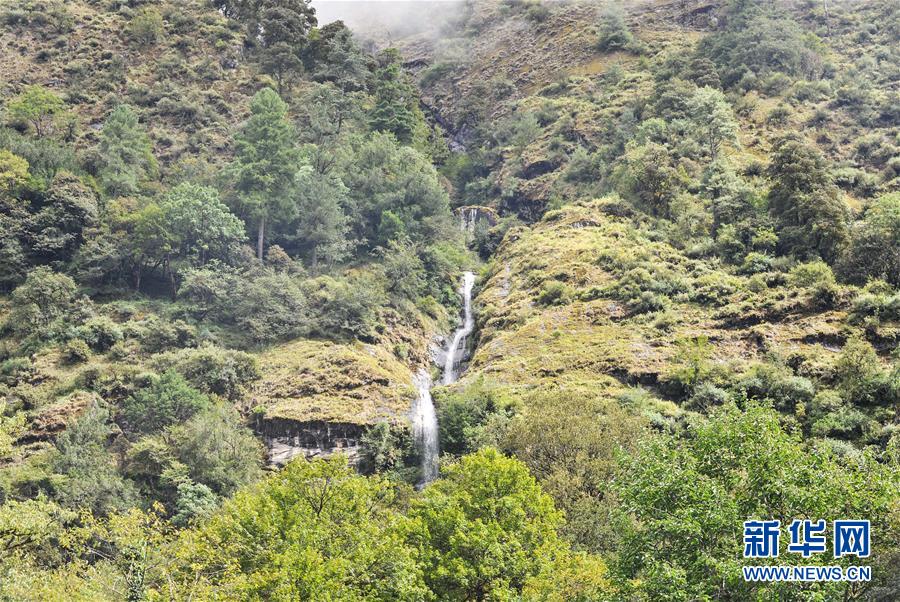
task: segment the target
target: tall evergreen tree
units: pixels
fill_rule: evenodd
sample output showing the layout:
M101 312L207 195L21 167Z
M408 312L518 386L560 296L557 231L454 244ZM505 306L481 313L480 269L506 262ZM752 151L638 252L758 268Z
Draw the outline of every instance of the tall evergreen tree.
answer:
M305 159L320 173L324 174L330 171L337 161L348 133L359 129L361 120L363 116L358 95L345 93L330 83L313 85L299 100L298 115L296 120L299 139L304 145Z
M392 133L401 143L408 144L414 141L417 131L424 127L424 118L418 104L416 91L400 64L399 53L393 49L387 49L381 56L383 66L376 72L374 92L375 104L370 115L371 130Z
M292 74L300 72L303 68L302 53L308 42L307 37L312 27L316 25L315 11L310 5L311 0L262 0L259 10L258 35L262 45L261 62L265 70L274 75L278 85L278 90L281 95L290 81Z
M295 130L287 118L287 105L274 90L267 88L256 93L251 103L251 116L235 138L236 155L233 167L236 188L245 219L257 222L257 256L262 262L268 224L274 220L290 219L294 208L289 192L298 166L299 154L295 141Z
M364 90L369 72L365 57L354 40L351 32L342 21L334 21L317 30L315 37L311 36L309 48L304 56L304 62L308 71L312 73L316 81L331 82L345 92Z
M320 260L324 260L329 264L342 260L348 255L354 245L350 238L350 224L343 208L348 202L348 190L338 178L318 173L308 166L298 174L296 196L299 213L296 234L299 241L308 254L312 270L317 271Z
M107 193L112 196L122 196L137 193L144 182L155 177L157 173L157 164L152 152L150 139L139 123L136 113L127 105L122 104L115 108L108 117L101 132L98 152L100 159L99 176Z
M786 137L777 144L769 170L773 183L769 196L769 204L779 238L779 245L784 252L808 254L817 253L828 262L834 260L844 247L849 235L849 210L833 182L825 159L817 149L804 143L795 137Z

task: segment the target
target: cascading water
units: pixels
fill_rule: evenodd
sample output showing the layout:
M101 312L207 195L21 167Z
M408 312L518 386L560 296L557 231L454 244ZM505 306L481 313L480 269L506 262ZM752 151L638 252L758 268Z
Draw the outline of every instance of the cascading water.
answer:
M454 383L458 377L458 367L465 353L466 340L474 328L474 322L471 296L475 278L473 272L464 272L462 294L464 302L464 317L462 326L456 331L446 354L442 382L445 386Z
M435 479L438 472L438 463L439 449L437 417L430 392L432 382L427 370L421 369L414 379L418 390L418 396L413 418L413 434L420 449L422 468L420 487Z
M438 472L439 443L438 438L438 422L430 391L432 382L427 370L421 369L414 379L419 392L412 417L413 435L421 453L422 473L419 488L436 479ZM442 380L442 384L451 384L457 380L459 364L465 352L466 337L470 335L474 327L471 297L475 279L473 272L465 272L463 279L462 294L464 302L463 324L456 331L447 352Z

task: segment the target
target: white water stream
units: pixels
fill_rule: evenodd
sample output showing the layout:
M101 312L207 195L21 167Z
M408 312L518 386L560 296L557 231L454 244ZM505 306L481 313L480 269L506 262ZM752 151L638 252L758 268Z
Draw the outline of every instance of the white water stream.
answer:
M474 328L474 320L472 310L472 301L471 296L475 278L473 272L464 272L462 292L464 303L464 317L462 326L456 331L446 354L442 384L447 385L454 383L458 377L458 368L465 351L466 340Z
M412 424L415 441L420 450L422 466L422 477L418 486L422 487L436 478L438 473L439 442L438 437L438 422L430 391L432 382L427 370L423 368L419 371L414 380L418 390L418 397L413 409ZM449 385L456 381L459 375L458 370L466 348L466 339L474 329L471 295L475 279L473 272L465 272L461 292L464 303L463 323L456 331L447 350L442 380L442 384Z
M421 455L421 479L418 485L421 487L435 479L438 473L438 463L439 449L437 417L430 392L432 381L427 371L423 368L419 372L414 380L418 390L417 402L414 407L413 424L413 434Z

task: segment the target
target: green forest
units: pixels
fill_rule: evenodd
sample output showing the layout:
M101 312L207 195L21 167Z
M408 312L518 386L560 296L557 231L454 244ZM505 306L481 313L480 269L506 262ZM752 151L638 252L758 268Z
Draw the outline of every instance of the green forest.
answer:
M377 3L312 0L0 0L0 601L205 600L479 602L895 601L900 593L900 6L895 0L462 0L429 2L393 23ZM792 520L870 520L872 555L836 557L829 552L806 557L787 549ZM747 581L743 569L748 566L872 567L867 581ZM779 520L783 530L776 557L745 558L745 521Z

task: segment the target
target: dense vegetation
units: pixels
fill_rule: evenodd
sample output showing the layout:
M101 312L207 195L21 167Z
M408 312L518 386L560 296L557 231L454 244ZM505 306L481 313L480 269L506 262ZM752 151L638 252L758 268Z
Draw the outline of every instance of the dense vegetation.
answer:
M695 11L692 3L587 4L508 0L462 2L422 60L420 37L374 52L341 22L319 23L309 0L121 1L9 0L0 9L0 592L3 600L894 600L900 595L900 150L900 10L893 1L768 3L727 0ZM873 521L872 583L748 584L741 576L743 520L850 517ZM440 479L417 491L418 463L407 420L414 370L429 364L431 338L452 328L460 272L480 261L476 342L469 368L458 385L435 388L442 454ZM358 454L293 462L267 473L261 432L283 423L329 423L363 429ZM776 564L856 564L855 560L782 554ZM462 233L452 208L473 206L487 216Z

